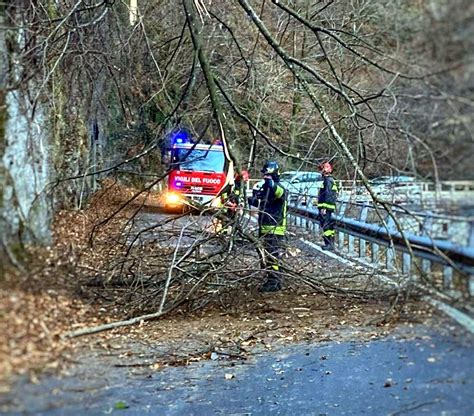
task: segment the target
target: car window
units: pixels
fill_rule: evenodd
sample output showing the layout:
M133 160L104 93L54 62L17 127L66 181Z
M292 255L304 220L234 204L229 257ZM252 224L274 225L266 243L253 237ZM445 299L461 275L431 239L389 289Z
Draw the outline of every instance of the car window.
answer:
M382 177L377 177L370 180L369 183L375 185L387 184L391 184L405 182L411 182L416 181L416 178L408 176L380 176Z
M280 178L280 179L285 181L289 181L295 177L295 174L290 172L286 172L288 173L282 173L281 177Z
M397 181L404 182L412 182L416 181L416 178L407 176L401 176L395 179L399 180Z
M375 185L382 184L390 183L390 178L388 177L377 177L369 181L370 183Z
M289 182L293 184L307 183L311 183L321 181L321 175L316 172L285 172L280 176L280 180L283 181Z

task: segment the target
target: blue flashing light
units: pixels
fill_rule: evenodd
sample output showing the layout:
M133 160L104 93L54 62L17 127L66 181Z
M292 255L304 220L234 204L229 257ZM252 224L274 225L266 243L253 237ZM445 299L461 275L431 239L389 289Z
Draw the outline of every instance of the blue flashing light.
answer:
M184 130L178 130L172 134L172 141L174 144L178 144L191 142L190 137L188 132Z

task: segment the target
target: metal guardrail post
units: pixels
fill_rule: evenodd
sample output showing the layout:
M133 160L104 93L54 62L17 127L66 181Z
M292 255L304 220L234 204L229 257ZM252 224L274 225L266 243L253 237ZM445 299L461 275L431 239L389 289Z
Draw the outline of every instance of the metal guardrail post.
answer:
M351 234L349 234L348 237L348 253L349 255L353 255L354 251L354 245L355 237Z
M392 241L390 241L388 247L387 245L386 254L386 266L388 270L395 270L396 252ZM392 217L388 217L386 221L387 227L389 232L394 230L395 228L395 223Z
M412 260L411 255L408 253L403 253L402 258L402 273L406 275L409 275L411 270L411 266Z
M379 263L380 258L379 249L379 244L375 243L371 243L371 262L377 264L375 263Z
M431 272L431 261L427 259L422 259L421 265L421 269L423 273L427 274Z
M316 235L316 225L314 221L310 221L309 223L310 227L310 232L312 235Z
M386 250L386 266L388 270L392 271L396 269L395 264L396 257L395 252L393 245L389 245Z
M357 256L376 265L380 265L383 257L386 268L392 271L397 269L399 265L403 274L417 273L428 274L434 271L433 264L441 266L442 284L446 294L458 298L463 295L474 296L474 223L471 217L465 218L429 213L416 213L418 219L424 221L420 228L414 227L412 222L400 224L408 227L403 234L396 228L394 220L389 216L386 220L386 229L378 222L366 222L372 207L365 204L354 203L362 209L357 219L345 216L350 202L340 201L338 216L336 218L336 227L338 238L338 246L341 252L347 252L352 256ZM291 208L290 220L293 224L316 229L318 222L317 211L311 208L290 204ZM464 228L461 239L446 240L446 228L450 227L442 226L447 219L449 223L461 221L469 226L468 234ZM413 258L406 245L407 239L414 256ZM367 244L370 244L371 252L369 257L366 250ZM355 242L357 238L359 251L355 253ZM381 246L385 252L385 256L380 256ZM458 272L462 277L462 281L457 280ZM420 267L414 267L416 260ZM344 246L347 240L348 249ZM397 262L398 256L402 262Z
M470 296L474 296L474 274L468 276L467 281L467 292L468 292ZM470 228L468 243L469 247L474 247L474 222L472 222Z
M452 290L453 288L453 268L447 265L446 264L443 268L443 289L448 290Z
M344 248L345 233L341 231L338 231L338 242L337 242L339 250L343 250ZM338 217L344 217L347 208L347 204L345 203L341 203L339 207Z
M366 240L361 238L359 240L359 256L361 259L365 259L366 255ZM361 211L360 213L359 220L362 222L366 222L368 214L369 207L368 206L364 206Z

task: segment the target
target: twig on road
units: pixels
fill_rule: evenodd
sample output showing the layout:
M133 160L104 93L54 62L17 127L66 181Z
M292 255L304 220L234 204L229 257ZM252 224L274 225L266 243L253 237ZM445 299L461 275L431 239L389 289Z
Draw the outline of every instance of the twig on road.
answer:
M159 318L168 313L173 309L180 305L176 304L171 307L165 311L142 315L127 320L119 321L93 327L89 327L76 330L65 333L61 338L72 338L102 332L109 330L132 325L145 321Z

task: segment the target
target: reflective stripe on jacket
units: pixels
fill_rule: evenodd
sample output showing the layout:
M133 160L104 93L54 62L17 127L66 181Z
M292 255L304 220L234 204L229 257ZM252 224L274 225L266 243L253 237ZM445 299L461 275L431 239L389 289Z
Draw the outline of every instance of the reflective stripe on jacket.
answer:
M278 183L273 181L269 182L266 181L258 192L253 197L249 199L249 204L259 208L259 212L258 221L260 234L266 234L285 235L287 226L287 191Z
M336 203L338 191L338 187L336 182L331 175L323 175L323 183L321 189L319 190L318 201L317 207L323 209L336 210Z

